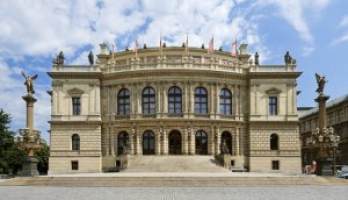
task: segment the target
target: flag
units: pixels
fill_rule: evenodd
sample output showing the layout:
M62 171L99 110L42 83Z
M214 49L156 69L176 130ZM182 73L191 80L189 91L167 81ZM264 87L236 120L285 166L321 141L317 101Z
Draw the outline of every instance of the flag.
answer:
M138 51L139 45L138 40L135 40L134 49L134 51L136 55L137 58L138 55Z
M213 53L214 49L214 37L212 37L209 43L208 52L209 53Z
M160 53L162 56L162 36L160 31L160 35L159 46Z
M236 57L238 55L237 46L237 41L235 38L235 40L232 44L231 55L232 57Z
M189 53L188 48L188 34L186 34L186 39L185 46L185 50L187 54Z

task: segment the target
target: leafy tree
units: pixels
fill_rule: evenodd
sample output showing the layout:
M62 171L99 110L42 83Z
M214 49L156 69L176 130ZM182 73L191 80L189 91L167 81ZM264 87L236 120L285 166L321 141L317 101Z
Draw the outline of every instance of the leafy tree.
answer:
M35 156L38 160L39 161L38 166L38 170L40 174L47 174L48 168L49 151L49 148L47 144L45 143L43 143L43 148L38 151L35 152Z
M11 121L11 119L10 115L6 113L1 109L0 110L0 173L12 173L16 174L19 169L20 169L22 165L25 160L25 155L26 155L24 151L18 148L18 147L14 141L14 132L10 131L9 129L9 125Z

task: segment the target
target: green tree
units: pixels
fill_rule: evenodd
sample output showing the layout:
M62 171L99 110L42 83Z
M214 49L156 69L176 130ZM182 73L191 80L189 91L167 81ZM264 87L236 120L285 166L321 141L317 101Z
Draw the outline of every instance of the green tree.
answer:
M38 170L40 174L47 174L48 168L49 151L49 148L47 144L45 143L43 143L43 147L39 150L35 152L35 156L38 160L39 161L38 166Z
M0 110L0 173L12 173L16 174L19 169L20 169L22 165L25 160L25 153L23 150L19 149L15 142L14 141L14 132L10 131L9 129L9 125L11 121L11 119L10 115L5 112L1 109Z

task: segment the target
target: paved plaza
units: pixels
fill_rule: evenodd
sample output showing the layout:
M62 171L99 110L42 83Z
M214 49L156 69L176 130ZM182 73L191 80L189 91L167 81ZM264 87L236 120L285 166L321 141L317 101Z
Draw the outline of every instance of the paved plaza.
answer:
M148 187L116 188L112 187L32 187L5 186L0 188L0 199L9 200L20 200L24 199L29 200L74 200L78 199L91 200L113 200L117 199L138 200L174 200L197 199L201 200L212 199L240 199L247 200L251 199L256 200L294 200L347 200L348 186L297 186L275 187L167 187L158 188Z

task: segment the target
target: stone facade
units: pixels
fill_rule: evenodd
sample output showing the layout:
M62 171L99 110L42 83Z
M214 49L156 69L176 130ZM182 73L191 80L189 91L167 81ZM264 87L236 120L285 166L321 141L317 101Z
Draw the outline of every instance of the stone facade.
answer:
M215 155L221 152L222 141L226 144L236 167L265 172L275 171L297 173L301 172L300 149L296 95L296 80L301 73L296 71L296 64L272 65L256 65L251 63L245 45L241 45L238 57L233 57L227 52L217 51L208 54L206 49L172 47L139 49L137 53L130 51L111 53L103 46L96 63L92 65L54 65L49 74L52 78L51 152L49 173L92 172L102 172L115 165L116 156L125 150L131 155L153 154L158 155L178 154L190 156L197 154ZM274 134L276 147L271 148L271 134ZM74 134L78 135L78 148L72 138ZM278 169L272 169L272 161L278 161ZM170 91L175 86L180 92L173 95ZM148 94L146 88L152 88Z
M332 100L327 103L326 107L327 127L334 127L334 133L340 136L340 142L338 148L339 152L337 156L337 165L348 165L348 95L346 95ZM310 142L311 135L316 131L315 129L319 127L318 122L318 108L313 108L300 113L300 130L302 145L303 164L306 165L311 163L317 156L318 150Z

